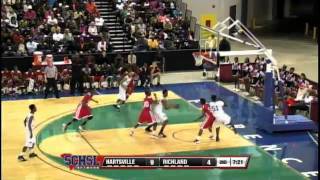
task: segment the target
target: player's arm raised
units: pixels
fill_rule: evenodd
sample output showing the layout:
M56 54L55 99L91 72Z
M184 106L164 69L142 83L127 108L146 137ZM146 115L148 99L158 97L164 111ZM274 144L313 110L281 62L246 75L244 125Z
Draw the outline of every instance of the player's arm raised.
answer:
M157 104L158 102L157 94L156 93L152 94L154 95L154 99L153 104Z

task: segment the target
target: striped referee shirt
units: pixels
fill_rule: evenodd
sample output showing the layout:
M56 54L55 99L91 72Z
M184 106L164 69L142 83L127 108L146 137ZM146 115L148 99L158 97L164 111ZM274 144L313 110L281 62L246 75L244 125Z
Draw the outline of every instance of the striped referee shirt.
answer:
M58 72L57 68L58 67L54 66L49 67L51 66L46 66L44 70L44 72L46 76L46 78L56 78L56 76Z

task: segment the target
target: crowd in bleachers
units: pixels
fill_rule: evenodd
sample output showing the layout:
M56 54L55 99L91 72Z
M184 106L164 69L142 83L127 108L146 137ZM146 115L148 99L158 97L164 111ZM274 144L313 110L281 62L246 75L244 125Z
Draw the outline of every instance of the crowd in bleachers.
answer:
M67 0L57 1L52 5L46 0L18 0L14 1L4 1L4 3L1 7L1 40L2 56L20 56L31 55L36 51L41 51L46 54L50 53L55 54L61 53L62 54L78 52L82 53L105 52L110 51L111 49L109 41L108 31L105 25L103 18L101 18L94 2L90 0L86 1Z
M119 54L115 58L116 60L111 63L96 64L94 58L79 56L75 55L72 60L74 65L80 62L81 72L77 75L82 83L77 85L82 87L80 91L87 89L108 89L118 87L119 81L123 75L131 71L135 72L135 81L137 86L145 87L148 86L153 86L154 82L156 86L160 85L160 69L156 61L149 65L145 62L140 68L133 62ZM2 85L1 94L3 96L15 96L23 94L39 94L43 93L45 89L44 70L44 66L35 67L25 72L20 71L16 65L11 71L5 68L1 71L1 87ZM59 73L57 81L58 83L58 89L61 91L67 90L69 92L73 75L72 71L73 67L69 65L58 66Z
M299 103L301 104L310 103L311 99L316 98L318 93L317 90L317 84L308 80L304 72L299 75L295 73L295 69L292 67L288 70L286 65L282 65L284 66L279 69L279 77L276 73L274 82L275 92L274 101L277 106L285 99L287 104L291 102ZM243 88L247 95L251 95L261 100L263 99L264 85L264 79L265 77L267 60L263 57L256 56L254 62L250 62L249 58L245 59L244 63L239 63L238 57L235 57L232 67L232 71L234 78L235 82L235 90L238 91Z
M188 20L182 18L182 13L178 10L174 1L172 0L119 0L116 5L119 16L131 38L135 42L134 47L137 51L149 50L166 49L170 50L175 49L189 49L198 47L198 42L195 41L194 36L194 32L190 31L190 24Z

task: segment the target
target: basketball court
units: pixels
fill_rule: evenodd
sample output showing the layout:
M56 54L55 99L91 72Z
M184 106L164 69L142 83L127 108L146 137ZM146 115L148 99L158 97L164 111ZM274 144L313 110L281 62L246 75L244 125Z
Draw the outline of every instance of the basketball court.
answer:
M159 139L153 137L145 133L143 128L139 129L133 137L129 136L129 129L135 124L142 105L144 95L141 88L138 93L134 93L127 104L123 106L120 112L111 106L117 99L116 94L104 94L111 92L102 91L95 97L100 104L92 104L94 119L87 124L88 132L77 132L78 124L71 125L66 133L62 133L62 124L70 120L81 97L64 97L60 99L26 99L11 101L3 101L2 119L7 121L2 121L3 153L3 171L5 179L16 179L23 176L27 179L60 179L64 178L73 179L146 179L192 179L231 179L235 177L239 179L307 179L303 172L312 171L317 171L317 160L318 148L306 132L294 133L268 134L259 130L254 125L262 114L257 114L259 106L212 82L173 84L154 89L159 95L162 88L170 89L169 96L170 102L179 104L180 108L167 111L169 119L169 125L165 131L168 137ZM84 155L182 155L199 156L250 155L249 166L247 170L223 170L219 169L205 170L166 170L162 169L150 170L99 170L95 169L71 170L64 163L60 156L65 153ZM230 114L236 126L239 133L235 133L226 127L222 127L220 143L210 140L208 132L204 132L200 145L192 142L197 134L200 122L193 122L201 113L195 100L203 96L207 98L214 93L223 99L227 103L226 112ZM36 104L38 108L36 115L37 146L36 151L40 155L36 159L18 163L16 158L24 142L24 129L22 121L27 111L27 106L32 103ZM301 159L301 163L287 159L285 164L284 158L291 158Z

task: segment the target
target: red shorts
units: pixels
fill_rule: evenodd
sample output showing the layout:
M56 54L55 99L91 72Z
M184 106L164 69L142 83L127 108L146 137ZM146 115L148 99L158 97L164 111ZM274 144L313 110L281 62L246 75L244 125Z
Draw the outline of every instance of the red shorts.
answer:
M201 129L203 129L212 128L213 122L214 124L215 118L213 117L205 117L205 119L202 123L201 125Z
M85 118L92 117L91 110L91 108L87 105L79 105L77 108L74 118L78 120L84 119Z
M143 110L140 114L138 123L141 124L151 124L155 122L154 116L153 115L151 111L147 110Z

